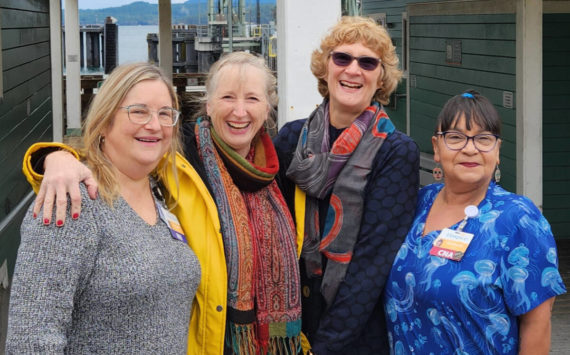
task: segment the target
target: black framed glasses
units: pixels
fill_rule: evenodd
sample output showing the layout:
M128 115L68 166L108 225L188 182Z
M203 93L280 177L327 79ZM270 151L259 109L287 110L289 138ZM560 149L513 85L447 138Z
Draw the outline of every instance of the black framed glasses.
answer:
M369 56L363 56L355 57L348 53L343 52L339 52L333 51L330 55L334 64L340 67L345 67L350 65L354 59L356 60L360 68L364 70L371 71L375 70L380 63L382 59Z
M177 122L180 115L179 111L173 108L169 107L163 107L157 111L153 111L149 109L146 105L138 104L133 104L133 105L119 107L127 110L129 120L133 123L143 125L148 123L152 118L152 114L156 112L158 119L160 126L174 126Z
M477 150L481 152L488 152L494 149L500 136L493 134L487 133L479 134L472 136L468 136L460 132L454 131L446 131L444 132L436 132L436 136L437 135L443 136L444 142L448 149L456 151L462 150L467 144L470 139L473 140L474 145Z

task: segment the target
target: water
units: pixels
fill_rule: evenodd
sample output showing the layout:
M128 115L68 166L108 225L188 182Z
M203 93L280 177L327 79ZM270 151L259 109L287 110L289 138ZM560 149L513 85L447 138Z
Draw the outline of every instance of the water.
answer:
M148 47L146 38L148 33L158 33L158 26L154 25L150 25L148 26L119 26L119 64L123 64L129 62L148 61Z
M148 61L148 47L146 39L148 33L158 33L158 26L154 25L149 25L147 26L119 26L118 30L119 34L118 49L118 64L121 64L133 62ZM81 74L103 74L105 68L101 67L102 68L81 68Z

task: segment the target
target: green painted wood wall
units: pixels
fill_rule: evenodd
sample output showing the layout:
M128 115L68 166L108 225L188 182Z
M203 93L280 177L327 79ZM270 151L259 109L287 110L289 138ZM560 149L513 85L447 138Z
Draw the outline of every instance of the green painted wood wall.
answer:
M396 51L400 59L401 68L403 66L402 49L403 45L402 36L403 27L402 22L402 13L406 11L406 5L409 3L419 2L416 0L362 0L362 14L366 16L377 13L382 13L386 14L386 24L394 45L396 46ZM396 90L398 97L396 105L394 110L393 101L386 110L391 119L399 130L406 132L406 79L404 78ZM431 2L439 0L425 0L421 2Z
M543 155L543 208L544 214L552 226L553 232L557 239L570 239L570 14L545 14L543 18Z
M432 153L431 141L437 116L445 102L451 97L469 88L474 89L489 98L500 114L502 121L501 169L502 173L501 185L513 192L516 188L516 155L515 138L516 102L513 108L503 108L503 95L506 91L516 98L516 26L514 14L493 14L489 15L415 16L409 17L410 29L410 66L409 70L410 90L410 116L411 136L419 144L421 152ZM461 41L461 64L447 64L446 59L446 43L450 40Z
M451 97L469 88L477 90L490 99L498 110L503 122L503 142L501 152L502 186L514 192L516 188L516 149L515 145L516 133L515 129L516 105L511 109L503 108L503 92L508 91L516 98L516 19L514 14L486 14L481 15L427 16L409 16L409 45L410 115L410 135L418 144L422 152L432 154L431 141L436 118L444 103ZM408 4L432 2L437 0L418 1L414 0L363 0L363 14L386 13L386 25L402 59L402 15ZM458 65L446 63L446 40L460 40L462 47L462 63ZM399 129L405 130L406 102L399 103L397 112L389 112ZM405 93L405 81L398 91Z
M49 26L49 0L1 0L0 5L2 48L2 67L3 97L0 103L0 165L2 169L0 176L0 263L7 259L10 274L12 273L19 239L19 227L24 210L17 210L18 204L24 200L31 190L21 171L23 155L28 146L37 141L52 141L51 75L50 67Z

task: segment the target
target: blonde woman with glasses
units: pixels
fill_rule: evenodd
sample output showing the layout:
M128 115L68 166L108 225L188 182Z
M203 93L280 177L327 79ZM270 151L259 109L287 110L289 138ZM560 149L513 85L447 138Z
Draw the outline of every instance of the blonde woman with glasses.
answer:
M71 219L64 226L62 221L46 226L41 218L37 218L31 207L22 223L20 244L11 292L6 350L8 354L41 353L113 353L180 354L186 351L191 305L200 281L200 265L194 252L189 248L176 218L169 211L167 203L159 192L159 183L164 183L165 169L173 172L178 146L178 102L169 80L156 66L142 63L119 66L107 78L92 103L85 123L83 139L84 153L83 164L93 170L93 178L99 185L99 197L92 201L84 185L78 187L84 212L81 219ZM171 164L158 165L164 155Z

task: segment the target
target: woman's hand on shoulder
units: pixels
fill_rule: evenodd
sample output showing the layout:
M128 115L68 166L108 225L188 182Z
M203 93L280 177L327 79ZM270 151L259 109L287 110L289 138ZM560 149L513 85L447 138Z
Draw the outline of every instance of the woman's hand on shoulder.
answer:
M56 207L55 221L56 225L61 226L65 223L68 194L72 205L70 210L72 218L77 219L81 211L81 196L79 186L80 182L84 182L88 190L89 196L94 200L97 196L97 184L90 170L70 153L65 151L56 151L48 155L45 160L45 166L44 175L33 209L33 215L37 217L43 207L43 214L42 219L46 225L51 223L52 214L54 203Z

